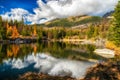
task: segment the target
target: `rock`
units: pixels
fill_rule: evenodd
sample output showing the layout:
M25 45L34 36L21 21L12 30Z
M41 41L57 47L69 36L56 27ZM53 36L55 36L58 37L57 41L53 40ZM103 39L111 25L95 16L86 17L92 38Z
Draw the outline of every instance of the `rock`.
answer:
M20 76L19 77L17 80L77 80L75 79L70 77L64 76L66 77L53 76L52 76L45 74L39 73L30 72L26 73Z
M120 80L120 61L106 61L108 62L98 63L97 66L94 66L88 69L88 72L87 70L86 75L84 79L82 80Z
M96 49L94 52L99 55L106 58L114 58L115 54L115 51L108 49Z

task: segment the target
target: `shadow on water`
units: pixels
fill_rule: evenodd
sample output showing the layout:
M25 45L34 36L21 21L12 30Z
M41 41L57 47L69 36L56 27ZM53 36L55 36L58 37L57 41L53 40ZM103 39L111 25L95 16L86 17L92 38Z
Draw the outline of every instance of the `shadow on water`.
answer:
M93 52L96 47L93 45L83 45L77 44L79 45L66 43L56 42L39 42L41 43L31 44L23 44L17 45L19 44L0 45L0 80L8 80L4 78L6 78L6 75L9 80L12 79L14 79L18 77L20 75L24 73L29 71L36 72L40 72L47 73L53 75L59 75L65 73L66 76L69 72L69 76L73 77L78 78L78 75L79 77L81 73L85 72L85 70L89 67L95 63L93 62L89 62L89 60L97 61L102 60L106 60L106 59L98 55L93 53ZM65 66L61 66L65 69L61 69L60 66L63 65ZM71 68L68 68L68 66L71 66ZM69 65L64 65L67 64ZM81 66L78 66L79 65ZM86 68L83 68L84 67ZM81 69L82 68L84 69ZM79 70L76 70L77 69ZM56 71L58 72L55 72ZM65 71L67 72L64 72Z

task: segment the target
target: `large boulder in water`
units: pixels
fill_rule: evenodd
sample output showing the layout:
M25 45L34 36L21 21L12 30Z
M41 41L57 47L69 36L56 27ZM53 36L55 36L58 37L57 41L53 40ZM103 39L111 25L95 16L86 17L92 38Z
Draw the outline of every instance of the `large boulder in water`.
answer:
M106 58L114 58L115 54L115 51L108 49L96 49L94 52L99 55Z

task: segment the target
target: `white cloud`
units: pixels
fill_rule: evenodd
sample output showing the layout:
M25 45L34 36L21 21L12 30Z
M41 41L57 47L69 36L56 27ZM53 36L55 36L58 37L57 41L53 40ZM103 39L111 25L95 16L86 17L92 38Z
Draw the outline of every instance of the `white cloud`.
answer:
M14 8L13 10L12 8L10 12L6 12L6 13L1 15L4 20L12 20L10 19L15 20L21 21L23 17L25 21L26 20L29 20L27 19L30 14L28 11L20 8Z
M7 18L11 19L15 19L20 20L22 19L20 18L24 16L24 19L26 19L26 21L30 21L32 24L36 23L40 24L38 23L43 23L53 19L59 18L63 18L71 16L88 15L100 15L100 16L106 13L107 12L114 10L115 5L117 4L118 0L47 0L47 3L46 4L40 0L37 0L38 6L39 7L33 10L35 14L31 14L27 11L23 9L18 8L16 9L12 9L11 12L8 12L2 15L4 17L2 18L9 19ZM7 16L9 15L11 14L11 16ZM46 19L43 19L44 18Z
M40 23L40 18L44 18L48 19L44 21L48 21L56 18L63 18L71 16L87 15L102 15L106 13L107 12L114 10L115 5L117 4L118 0L47 0L47 3L46 4L44 3L40 0L37 1L37 2L39 6L39 8L34 9L35 15L33 15L33 19L30 20L34 23Z

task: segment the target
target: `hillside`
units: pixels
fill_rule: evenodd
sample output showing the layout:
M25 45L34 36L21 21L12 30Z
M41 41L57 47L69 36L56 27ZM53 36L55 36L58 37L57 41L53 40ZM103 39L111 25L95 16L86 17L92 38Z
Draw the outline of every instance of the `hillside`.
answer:
M44 24L40 24L39 26L53 27L71 27L80 25L89 23L93 23L100 22L103 18L102 17L94 16L87 16L86 15L82 16L72 17L67 18L57 19L47 22Z

